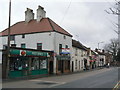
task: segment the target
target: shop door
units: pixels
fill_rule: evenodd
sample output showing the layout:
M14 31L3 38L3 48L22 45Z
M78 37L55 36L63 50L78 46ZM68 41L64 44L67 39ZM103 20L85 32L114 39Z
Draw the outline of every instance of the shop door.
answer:
M64 61L62 59L61 62L62 63L61 66L61 73L64 73Z
M72 73L74 70L74 62L72 60Z
M53 61L50 61L49 64L49 74L53 74Z

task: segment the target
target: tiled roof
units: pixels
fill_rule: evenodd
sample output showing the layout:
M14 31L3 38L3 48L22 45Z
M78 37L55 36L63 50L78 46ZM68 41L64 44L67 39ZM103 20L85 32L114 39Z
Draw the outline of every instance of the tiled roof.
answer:
M76 48L82 49L86 51L87 51L87 50L84 45L82 45L79 41L73 40L72 41L72 46L74 47L78 47Z
M59 33L67 35L72 37L73 36L61 27L55 23L55 22L48 18L44 18L39 22L35 21L37 20L32 20L28 23L27 23L24 21L19 22L11 26L11 35L24 34L38 33L41 32L51 32L55 31ZM8 31L8 29L6 29L0 33L0 36L2 32L2 36L3 36L7 35Z

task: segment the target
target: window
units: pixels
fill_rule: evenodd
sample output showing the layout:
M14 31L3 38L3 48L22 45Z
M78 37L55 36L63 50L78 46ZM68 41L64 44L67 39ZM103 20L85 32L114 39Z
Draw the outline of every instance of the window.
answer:
M11 44L11 47L16 47L16 44Z
M16 40L15 39L15 35L11 35L10 37L10 41Z
M25 38L25 34L24 35L23 33L22 38Z
M38 50L42 50L42 43L37 43L37 48Z
M68 48L68 45L66 45L65 48Z
M40 69L46 69L47 67L47 60L41 60L40 63Z
M80 60L79 63L79 71L80 69L81 64L80 66Z
M77 59L75 65L76 63L75 67L76 65L76 70L77 68Z
M65 40L66 38L65 34L64 36L63 36Z
M75 56L77 56L77 47L75 50Z
M4 50L7 49L7 45L3 45L3 48Z
M21 44L21 48L26 48L26 45L25 44Z
M59 44L59 53L63 52L62 51L62 44Z

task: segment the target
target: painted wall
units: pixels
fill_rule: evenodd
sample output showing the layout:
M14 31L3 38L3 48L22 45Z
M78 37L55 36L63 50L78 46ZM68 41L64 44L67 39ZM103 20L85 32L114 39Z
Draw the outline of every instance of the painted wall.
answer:
M55 51L58 55L59 53L59 44L63 44L62 45L64 49L65 45L68 45L69 49L70 47L70 51L71 53L72 43L72 37L67 36L56 32L44 32L46 33L42 33L26 34L24 39L23 37L22 39L22 35L16 35L15 37L15 41L11 41L11 44L16 44L17 47L21 47L22 46L20 45L25 43L26 44L26 48L37 49L37 43L42 43L42 50L44 50ZM7 45L7 37L5 36L3 37L0 37L1 38L2 38L2 43L1 47L3 48L3 45ZM54 74L56 71L56 58L54 58ZM65 37L67 38L64 38Z
M80 71L84 69L84 58L88 59L87 58L87 51L85 51L81 49L74 47L72 47L72 54L71 67L71 71L72 69L72 61L74 63L73 66L74 73L75 72ZM77 52L76 50L77 48Z

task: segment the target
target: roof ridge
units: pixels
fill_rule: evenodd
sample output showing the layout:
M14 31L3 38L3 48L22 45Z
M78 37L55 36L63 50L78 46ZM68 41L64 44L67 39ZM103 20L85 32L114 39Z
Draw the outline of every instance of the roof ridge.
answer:
M54 25L52 25L51 21L63 30L71 36L73 36L68 32L55 22L51 19L49 18L47 19L49 19L52 26ZM55 28L54 30L56 31ZM55 27L53 27L53 28L54 28Z
M24 21L21 21L17 22L10 26L10 28L16 25L17 24L21 23L22 22L26 22ZM7 28L2 31L1 32L1 33L9 29Z
M50 18L47 18L49 22L51 27L52 27L53 31L55 31L55 30L50 20Z

